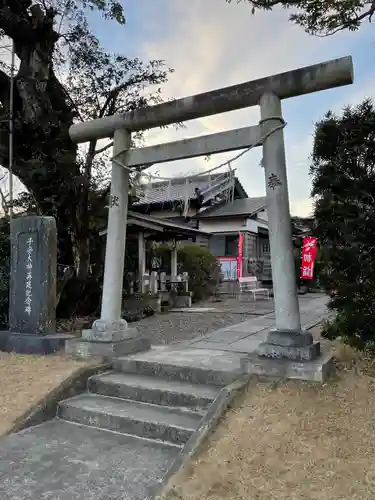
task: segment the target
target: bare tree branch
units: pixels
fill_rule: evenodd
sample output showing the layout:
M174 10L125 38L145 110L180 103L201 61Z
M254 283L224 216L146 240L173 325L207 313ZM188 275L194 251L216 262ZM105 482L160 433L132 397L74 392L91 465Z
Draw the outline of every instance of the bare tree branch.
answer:
M116 87L110 92L105 101L99 114L99 118L103 117L110 107L114 105L117 98L120 93L133 86L139 84L143 83L145 80L145 76L143 73L133 77L128 80L122 84Z
M95 156L104 152L109 149L113 146L113 140L103 147L99 149L94 151L94 156Z

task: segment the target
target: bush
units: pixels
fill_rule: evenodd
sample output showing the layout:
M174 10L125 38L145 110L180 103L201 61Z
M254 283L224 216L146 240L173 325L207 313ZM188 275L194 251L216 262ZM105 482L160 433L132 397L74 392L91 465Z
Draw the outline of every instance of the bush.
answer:
M122 308L122 318L129 322L133 322L138 321L146 317L154 315L156 311L155 302L155 297L145 294L137 293L131 296L127 296L123 299Z
M210 296L216 291L220 281L220 266L216 258L208 249L195 245L186 245L178 250L178 261L181 268L181 272L187 272L189 277L189 289L193 294L193 299L197 301Z
M198 301L213 295L217 289L220 281L220 267L216 258L207 248L203 248L197 245L191 244L187 244L178 249L178 273L187 272L189 277L189 289L192 293L193 301ZM162 245L154 249L154 256L161 261L161 270L170 273L170 254L171 248L167 245Z

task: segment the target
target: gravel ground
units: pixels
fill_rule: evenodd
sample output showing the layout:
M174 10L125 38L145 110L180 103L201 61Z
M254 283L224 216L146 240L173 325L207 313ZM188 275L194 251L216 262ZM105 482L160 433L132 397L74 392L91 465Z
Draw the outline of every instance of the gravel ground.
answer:
M194 312L187 309L183 312L165 312L148 317L136 322L129 323L130 328L137 326L140 333L149 338L152 344L165 344L184 341L210 333L216 330L240 323L250 318L269 313L273 311L273 300L259 300L255 301L248 297L241 299L229 296L223 298L219 302L212 300L193 304L192 310L202 308L214 308L214 311ZM59 320L57 330L63 332L70 332L79 336L83 328L90 328L95 318L91 317L80 317L73 320Z
M184 341L213 332L213 331L245 321L252 315L264 314L272 311L273 306L272 301L268 301L260 300L255 303L247 300L240 304L237 299L230 298L217 302L212 302L200 303L193 306L194 308L209 307L217 309L217 311L207 312L168 312L142 319L141 321L130 324L137 327L140 333L149 338L152 344L165 344Z

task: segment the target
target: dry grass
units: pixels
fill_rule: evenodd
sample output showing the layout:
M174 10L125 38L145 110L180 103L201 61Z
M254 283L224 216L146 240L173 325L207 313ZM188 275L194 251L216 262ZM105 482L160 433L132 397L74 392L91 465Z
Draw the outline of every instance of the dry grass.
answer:
M375 496L375 364L349 348L336 343L335 350L338 360L338 375L324 386L294 381L271 383L252 382L248 389L235 403L214 433L210 442L191 466L174 478L171 489L164 497L168 499L199 500L221 499L226 500L373 500Z
M43 356L35 356L11 354L0 352L0 435L2 435L11 429L15 421L19 418L28 410L35 405L49 392L59 385L67 377L80 367L86 363L68 359L61 355Z

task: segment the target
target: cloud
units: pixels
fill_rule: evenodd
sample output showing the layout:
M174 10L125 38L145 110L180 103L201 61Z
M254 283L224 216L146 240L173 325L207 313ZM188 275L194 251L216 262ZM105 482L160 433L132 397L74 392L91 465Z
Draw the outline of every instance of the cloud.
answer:
M372 98L375 102L375 87L374 83L375 79L375 71L368 75L367 78L355 85L350 93L346 94L344 98L339 100L332 106L332 110L337 113L340 113L344 107L349 106L354 106L359 104L366 98Z
M313 211L313 202L311 198L305 198L301 199L294 199L291 203L291 214L295 216L306 217L311 216Z
M353 47L361 41L361 34L355 34L356 38L345 32L329 38L319 38L306 35L300 27L292 25L288 20L288 13L280 8L270 12L260 12L253 16L247 4L228 4L223 0L191 0L187 2L177 2L173 0L165 0L163 12L158 16L159 28L155 36L149 35L140 48L140 56L145 59L164 59L175 71L164 88L165 99L178 98L246 81L316 63L332 58L344 56L351 52ZM318 97L303 97L283 102L283 108L288 120L288 126L285 132L291 205L294 213L307 211L310 203L309 198L310 184L308 170L312 141L313 123L321 117L328 108L326 93L320 93ZM256 124L260 118L258 106L248 109L208 117L187 122L184 129L155 129L146 134L146 140L149 145ZM250 196L264 194L264 183L263 172L258 165L262 154L259 149L246 155L236 163L240 179ZM162 175L173 176L188 172L207 169L233 156L233 153L213 156L208 164L203 158L158 165L158 169ZM354 90L339 92L329 91L330 105L343 106L351 92L355 103L364 90L358 87ZM305 104L311 103L308 112L303 112Z

